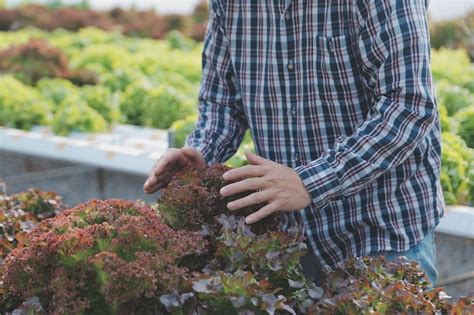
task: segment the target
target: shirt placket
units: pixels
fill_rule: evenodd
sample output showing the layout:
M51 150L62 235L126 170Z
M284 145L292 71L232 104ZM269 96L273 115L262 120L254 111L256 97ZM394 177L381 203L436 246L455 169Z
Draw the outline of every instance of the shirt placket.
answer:
M282 15L283 25L285 26L282 30L286 45L286 57L284 61L286 64L286 79L285 81L287 94L286 97L289 120L291 123L291 135L292 133L291 150L292 163L295 167L301 164L301 156L297 146L298 138L298 130L297 126L298 122L298 113L297 102L294 96L296 95L296 75L297 67L295 57L295 40L292 9L292 5L293 0L285 0L285 9Z

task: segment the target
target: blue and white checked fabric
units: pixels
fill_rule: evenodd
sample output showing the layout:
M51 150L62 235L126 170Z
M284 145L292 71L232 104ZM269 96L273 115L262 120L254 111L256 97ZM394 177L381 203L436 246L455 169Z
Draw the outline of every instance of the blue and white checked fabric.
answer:
M444 202L439 182L440 158L440 129L430 70L430 52L426 0L274 0L264 1L250 0L230 1L218 0L213 2L203 53L203 75L200 93L199 117L195 130L187 137L187 145L202 152L208 163L223 162L233 155L241 142L245 132L249 127L259 155L293 168L301 177L313 200L312 206L300 211L309 241L316 256L330 266L349 256L371 254L384 251L406 251L435 228L444 210Z

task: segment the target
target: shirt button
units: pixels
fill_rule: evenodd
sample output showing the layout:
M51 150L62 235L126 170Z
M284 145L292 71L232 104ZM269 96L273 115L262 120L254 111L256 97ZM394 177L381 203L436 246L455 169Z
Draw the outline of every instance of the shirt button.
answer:
M297 163L300 162L300 157L299 153L295 153L294 157L294 161Z
M292 106L291 110L291 114L293 117L296 116L297 111L295 106Z
M294 69L294 65L293 60L289 60L288 64L287 66L288 70L292 70Z
M285 15L284 14L286 20L290 20L291 18L291 16L289 12L286 12Z
M332 40L330 38L328 45L329 43L329 48L330 52L333 52L334 50L334 45Z

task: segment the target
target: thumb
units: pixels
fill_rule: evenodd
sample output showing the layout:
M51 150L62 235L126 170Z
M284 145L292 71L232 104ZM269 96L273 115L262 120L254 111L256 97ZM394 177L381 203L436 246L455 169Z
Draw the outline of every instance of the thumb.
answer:
M245 154L248 161L253 165L262 165L267 164L271 161L264 158L249 151L246 151Z

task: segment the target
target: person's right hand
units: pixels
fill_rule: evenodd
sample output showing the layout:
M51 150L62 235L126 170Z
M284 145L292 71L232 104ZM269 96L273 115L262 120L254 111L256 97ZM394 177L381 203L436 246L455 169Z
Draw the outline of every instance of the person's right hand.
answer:
M181 170L189 166L203 166L206 164L203 155L198 151L189 147L178 149L171 149L159 159L150 172L148 178L145 183L143 188L145 193L152 194L169 183L174 175Z

